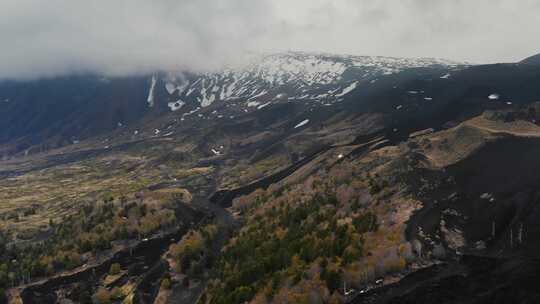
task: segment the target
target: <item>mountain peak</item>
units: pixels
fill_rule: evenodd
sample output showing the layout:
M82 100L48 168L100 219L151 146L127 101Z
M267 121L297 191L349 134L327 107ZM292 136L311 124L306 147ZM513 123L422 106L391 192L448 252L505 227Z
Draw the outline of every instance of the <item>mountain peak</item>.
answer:
M428 58L404 58L373 56L361 56L300 52L287 52L259 54L253 55L245 66L237 67L208 73L191 75L191 79L184 77L177 78L172 72L164 81L169 95L169 103L172 111L180 109L179 104L185 104L194 103L202 107L207 107L215 101L238 99L249 101L256 99L262 104L276 99L277 97L287 95L288 100L318 100L325 104L337 102L361 81L371 80L375 81L377 77L394 74L409 68L430 67L436 67L454 68L467 65L447 60Z

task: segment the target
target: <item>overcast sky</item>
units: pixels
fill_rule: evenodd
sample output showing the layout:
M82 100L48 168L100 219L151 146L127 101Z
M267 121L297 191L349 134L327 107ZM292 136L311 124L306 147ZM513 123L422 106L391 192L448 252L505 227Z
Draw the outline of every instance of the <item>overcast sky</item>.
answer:
M540 0L89 0L85 1L63 0L0 0L0 78L32 78L78 72L96 72L114 75L148 72L153 70L196 69L213 68L227 62L235 62L242 59L246 51L262 52L292 50L349 54L418 57L437 57L479 63L516 61L540 51Z

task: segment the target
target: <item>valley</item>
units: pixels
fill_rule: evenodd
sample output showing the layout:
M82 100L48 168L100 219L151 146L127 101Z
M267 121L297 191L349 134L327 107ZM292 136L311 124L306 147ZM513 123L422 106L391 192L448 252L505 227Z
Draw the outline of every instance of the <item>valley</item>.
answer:
M142 78L97 80L93 77L75 80L94 85L112 98L107 104L79 100L83 108L73 109L71 92L54 92L69 100L50 98L59 113L22 119L18 130L12 122L3 131L0 144L0 210L2 242L0 261L0 283L10 303L430 303L507 303L511 297L525 303L539 296L532 286L535 276L538 223L536 215L540 101L540 67L529 63L486 65L460 64L439 60L297 54L270 55L242 70L200 75L161 72ZM0 110L0 117L8 117L29 108L32 102L17 98L18 84L8 83L0 91L15 103ZM53 79L38 84L45 87L68 83L74 79ZM101 116L99 127L88 114Z

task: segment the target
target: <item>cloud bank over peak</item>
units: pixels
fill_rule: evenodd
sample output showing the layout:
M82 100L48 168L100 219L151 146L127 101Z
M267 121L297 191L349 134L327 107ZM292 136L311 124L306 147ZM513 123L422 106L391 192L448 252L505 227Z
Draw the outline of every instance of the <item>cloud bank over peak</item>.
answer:
M257 0L173 0L151 1L144 0L86 1L58 0L3 0L0 4L0 79L36 78L87 72L120 75L151 72L157 70L207 70L217 68L226 63L233 64L244 61L246 52L266 52L290 50L404 57L436 57L482 63L487 62L517 61L540 50L540 39L537 34L540 0L522 0L518 2L510 0L402 0Z

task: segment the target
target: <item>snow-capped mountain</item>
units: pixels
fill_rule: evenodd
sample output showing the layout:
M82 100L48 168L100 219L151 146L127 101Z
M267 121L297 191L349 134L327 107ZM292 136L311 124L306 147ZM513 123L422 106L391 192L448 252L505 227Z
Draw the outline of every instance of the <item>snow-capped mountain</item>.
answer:
M442 70L441 75L466 66L455 62L436 59L412 59L381 57L350 56L289 52L276 54L251 56L247 64L205 73L181 72L157 72L152 75L145 75L109 78L98 75L69 76L20 82L10 81L0 82L0 145L9 144L9 152L25 151L38 145L40 151L74 143L111 130L129 127L170 114L197 120L220 118L235 119L239 114L256 111L273 104L292 102L301 107L305 105L316 106L336 104L353 95L351 92L367 88L382 78L412 68L428 67Z
M311 100L329 104L340 101L346 95L362 84L376 82L378 77L399 72L407 68L430 67L438 66L448 68L457 68L464 65L459 63L438 59L430 59L422 58L418 59L360 56L339 56L335 55L290 52L286 53L256 56L246 65L239 67L226 69L216 72L188 76L182 73L168 73L162 77L161 84L169 94L167 104L172 111L181 110L187 103L206 108L215 102L233 100L240 100L248 107L260 107L277 100ZM153 106L155 97L155 88L158 76L153 76L150 83L148 100L149 106Z

